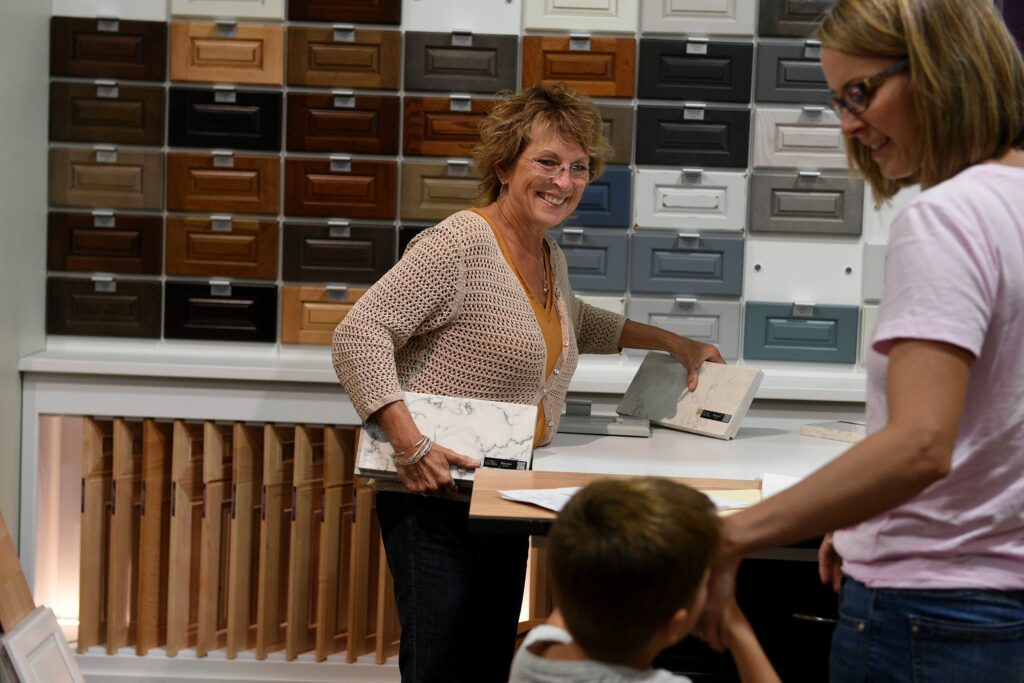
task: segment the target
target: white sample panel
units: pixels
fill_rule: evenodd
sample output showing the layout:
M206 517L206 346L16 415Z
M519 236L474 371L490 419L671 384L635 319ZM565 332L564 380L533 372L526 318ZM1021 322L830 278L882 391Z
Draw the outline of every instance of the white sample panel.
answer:
M21 683L84 683L84 679L53 613L49 608L40 606L36 608L0 639L0 644L17 680Z
M809 303L837 305L859 305L861 293L861 270L863 251L860 242L816 240L764 239L751 238L746 241L743 284L744 298L748 301L759 301Z
M823 106L787 107L770 107L758 106L755 111L754 156L754 166L809 168L847 168L844 139L840 130L840 121L835 112Z
M141 20L164 21L168 20L167 0L52 0L51 11L53 16L92 17L115 17L126 20Z
M652 33L748 35L754 34L754 19L756 2L752 0L641 0L641 28L644 33Z
M914 198L920 193L921 189L919 185L910 186L902 189L890 200L877 209L875 208L870 186L866 185L864 194L863 227L862 235L866 242L875 243L888 243L891 223L898 213Z
M525 0L523 7L523 27L527 29L548 29L578 32L593 31L624 32L631 33L637 31L638 7L638 0Z
M668 170L639 169L636 173L635 206L635 223L638 227L662 229L685 232L704 230L742 231L745 226L747 211L747 196L748 174L744 172L727 172L723 171L692 173Z
M522 0L455 2L451 0L402 0L402 30L409 31L440 32L448 33L461 30L484 34L519 34L521 29Z
M859 360L862 365L866 364L866 355L869 349L869 345L877 319L880 306L867 304L862 307L862 315L860 329Z
M170 0L171 14L176 16L233 17L273 19L283 19L285 0Z
M883 244L865 244L864 248L862 280L862 300L866 302L877 302L881 300L884 282L885 268L885 260L887 245Z
M597 308L621 315L625 315L625 301L623 297L615 296L583 295L577 295L580 300Z

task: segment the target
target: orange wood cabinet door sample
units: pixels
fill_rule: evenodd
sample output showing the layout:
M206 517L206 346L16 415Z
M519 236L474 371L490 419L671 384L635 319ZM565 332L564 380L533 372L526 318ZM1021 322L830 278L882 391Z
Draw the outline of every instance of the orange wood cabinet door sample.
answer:
M263 214L277 215L279 208L280 158L275 156L218 155L194 153L169 153L168 158L168 195L167 208L172 211L190 211Z
M115 417L113 428L110 534L108 546L105 550L108 554L107 630L106 648L108 654L116 654L121 647L135 644L138 607L134 589L138 581L138 568L137 564L140 521L142 465L142 424Z
M384 31L327 27L323 28L290 26L288 30L288 84L319 87L363 88L393 90L399 89L401 65L401 33L397 31Z
M49 196L51 206L120 209L159 210L163 208L164 154L158 151L126 151L104 148L96 149L52 147L50 151L50 181Z
M222 217L205 218L172 216L167 218L167 274L172 275L197 276L219 276L252 279L277 279L279 228L277 221L263 221Z
M163 646L166 641L167 569L169 561L169 541L171 438L171 425L146 418L143 423L142 492L138 564L136 653L142 657L152 648Z
M167 656L174 656L181 650L195 645L198 613L198 583L201 534L203 452L203 425L176 420L174 424L172 443L170 544L168 574Z
M292 151L312 151L375 154L396 154L398 150L399 98L395 96L301 93L292 92L288 94L287 113L287 150Z
M289 215L375 219L393 219L395 215L397 163L389 161L287 158L285 162L285 213Z
M256 552L259 546L260 522L262 507L261 495L264 427L235 423L234 428L232 466L232 506L228 548L228 579L226 655L230 660L236 658L239 652L256 648L257 566Z
M267 85L283 85L284 31L282 26L238 23L229 25L203 22L171 22L170 77L172 81L181 81Z
M112 422L85 417L83 421L81 500L79 619L78 652L83 653L90 647L104 642L107 628L105 610L107 591L107 547L109 539L110 497L113 463L113 429Z
M334 329L366 290L361 288L335 287L292 286L286 285L282 288L282 317L281 340L282 344L330 344Z
M449 160L448 162L438 161L403 161L400 216L404 219L425 220L441 220L456 212L474 206L478 193L478 183L480 176L475 165L467 160Z
M263 478L263 513L260 528L259 567L257 613L256 658L263 659L270 653L284 648L287 628L287 590L292 507L291 500L294 464L295 428L267 424L264 429Z
M92 279L51 277L47 279L46 330L48 334L158 338L160 334L162 284L158 281L115 280L109 277L96 276Z
M525 36L523 42L522 87L540 83L549 84L563 82L579 93L597 97L613 97L632 98L635 90L635 64L636 40L631 38L588 38L585 45L578 45L576 38L553 36Z
M53 16L51 20L50 49L50 68L52 76L163 81L166 74L167 29L165 22L78 18Z
M402 4L401 0L288 0L288 19L292 21L314 21L355 23L401 24Z
M227 624L227 587L229 578L227 556L229 524L231 505L230 493L233 461L233 425L205 422L203 435L202 512L198 591L196 656L204 656L211 650L223 648L226 640Z
M405 97L404 102L404 130L403 153L407 155L468 157L479 140L479 122L493 110L496 101L478 99Z
M159 146L163 144L165 97L163 88L158 86L119 85L115 82L95 84L53 81L50 86L50 140L55 141L92 142Z
M161 216L116 214L112 212L88 213L63 213L51 212L48 217L47 268L52 271L64 271L151 274L160 274L162 266L162 220Z

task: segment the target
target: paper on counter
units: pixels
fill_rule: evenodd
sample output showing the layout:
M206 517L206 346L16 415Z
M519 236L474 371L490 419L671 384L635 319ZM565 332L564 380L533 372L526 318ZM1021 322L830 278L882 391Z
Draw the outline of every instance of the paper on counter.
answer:
M573 495L579 491L581 487L565 487L559 488L512 490L498 490L503 499L534 505L557 512L561 510ZM750 497L755 491L738 490L734 491L719 491L708 495L718 510L729 510L740 509L748 507L757 501Z
M787 475L768 473L764 473L762 480L762 496L764 500L782 491L797 483L801 478Z

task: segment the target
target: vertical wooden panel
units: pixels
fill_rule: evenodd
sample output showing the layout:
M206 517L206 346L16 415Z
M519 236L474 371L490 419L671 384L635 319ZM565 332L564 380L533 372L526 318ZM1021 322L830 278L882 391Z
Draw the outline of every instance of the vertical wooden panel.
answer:
M364 654L376 651L376 640L379 567L380 558L377 543L379 529L376 520L373 488L364 482L356 487L352 547L352 560L349 584L349 633L346 660L351 663Z
M1 514L0 516L0 631L9 632L35 609L34 600L23 572L13 540Z
M140 535L139 541L136 646L136 654L146 655L149 649L163 645L166 640L167 615L166 610L169 560L170 472L171 425L148 419L143 422L143 439Z
M134 598L138 585L138 568L136 564L139 536L142 463L142 424L117 418L113 421L113 437L110 536L107 548L99 552L108 552L107 635L107 654L114 654L122 647L135 643L137 606Z
M529 564L529 578L530 590L528 611L530 619L546 619L553 609L553 602L551 594L548 575L547 547L530 547Z
M378 582L378 590L375 655L376 664L385 664L388 658L398 653L400 637L400 627L395 603L393 579L388 566L383 541L378 535L377 544L379 577Z
M295 426L295 455L292 496L291 544L289 554L286 657L290 660L302 653L314 649L316 645L316 594L319 562L318 557L323 518L324 454L324 432L322 428Z
M83 654L89 647L103 643L106 635L107 555L103 550L107 547L109 536L110 485L112 473L112 422L85 418L83 422L81 532L79 611L79 633L77 651Z
M233 436L231 529L229 541L227 623L226 652L229 659L234 659L240 651L254 649L256 641L256 584L255 580L256 552L259 544L260 520L262 509L261 491L263 463L264 428L235 423Z
M321 661L331 654L345 649L348 643L349 583L352 558L355 440L356 430L326 427L324 431L324 517L320 540L317 601L316 660Z
M260 534L256 653L257 659L265 659L267 654L285 648L287 610L286 605L290 539L291 495L294 460L294 429L266 424L264 432L263 487L263 504Z
M171 484L171 506L168 597L168 615L166 651L168 656L175 656L180 649L194 646L197 629L199 549L201 530L203 439L203 426L178 420L174 424L172 451Z
M210 650L224 648L227 625L227 555L230 509L231 503L229 489L232 477L233 426L205 422L204 427L203 452L203 490L197 623L196 656L205 656Z

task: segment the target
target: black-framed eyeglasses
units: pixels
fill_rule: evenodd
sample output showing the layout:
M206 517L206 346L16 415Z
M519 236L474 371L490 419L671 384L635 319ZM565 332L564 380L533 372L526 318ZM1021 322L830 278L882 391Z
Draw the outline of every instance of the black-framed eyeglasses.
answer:
M592 178L591 169L587 164L580 162L573 162L568 164L564 164L552 158L541 158L537 159L524 156L521 157L534 164L537 174L543 177L551 179L556 179L560 177L563 171L568 171L570 178L574 181L582 181L589 182Z
M841 116L844 110L856 115L860 115L866 111L874 95L884 82L894 75L909 69L909 60L901 60L880 72L862 80L862 81L845 86L840 94L832 99L831 103L837 114Z

